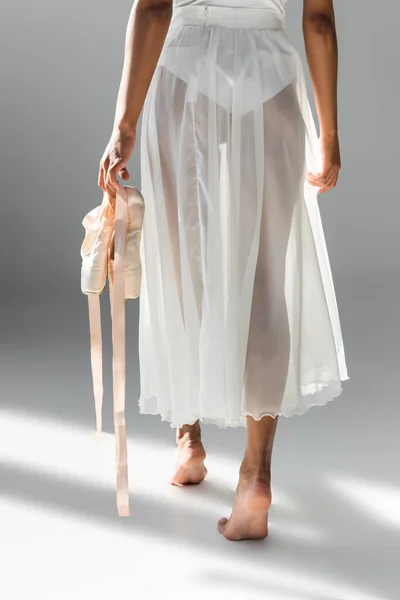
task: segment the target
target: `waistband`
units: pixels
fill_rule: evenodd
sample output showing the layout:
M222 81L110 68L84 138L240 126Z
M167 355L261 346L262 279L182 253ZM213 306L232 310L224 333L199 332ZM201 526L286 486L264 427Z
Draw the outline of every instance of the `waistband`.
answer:
M237 7L190 5L174 7L171 22L171 26L177 27L183 25L217 25L223 27L235 29L284 29L285 25L285 21L284 16L277 11L270 8L263 7L259 8L253 7Z

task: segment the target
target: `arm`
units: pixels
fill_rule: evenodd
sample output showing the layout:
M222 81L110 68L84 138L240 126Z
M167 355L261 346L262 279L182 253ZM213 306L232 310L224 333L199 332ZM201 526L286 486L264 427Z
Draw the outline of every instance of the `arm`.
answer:
M320 140L324 166L321 178L309 177L310 184L321 186L320 194L335 185L340 167L340 161L338 137L337 108L338 51L333 4L333 0L304 0L303 17L303 32L307 59L314 93L320 128Z
M127 25L123 68L116 106L113 128L110 141L100 163L99 185L105 192L107 188L114 193L119 184L116 178L118 172L125 179L129 179L129 174L126 168L127 163L133 150L136 137L136 126L168 31L172 14L172 0L136 0L132 8Z
M146 95L158 61L169 27L172 14L172 0L136 0L132 8L128 22L125 43L125 51L123 71L118 96L114 126L121 129L130 131L135 129L145 100Z

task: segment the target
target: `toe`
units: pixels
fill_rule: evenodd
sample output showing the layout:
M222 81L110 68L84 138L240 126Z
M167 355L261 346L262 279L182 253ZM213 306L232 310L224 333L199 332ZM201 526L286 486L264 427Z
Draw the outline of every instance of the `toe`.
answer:
M228 520L228 519L224 517L220 519L219 520L217 526L218 531L221 533L223 533L225 526Z
M173 480L172 481L171 479L170 484L177 487L182 487L184 486L180 483Z

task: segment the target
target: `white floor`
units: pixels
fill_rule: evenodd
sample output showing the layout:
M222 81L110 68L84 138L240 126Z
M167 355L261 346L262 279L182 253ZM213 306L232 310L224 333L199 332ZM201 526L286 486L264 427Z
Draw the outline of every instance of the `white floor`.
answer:
M396 597L378 592L383 566L389 575L395 564L382 561L381 551L388 557L398 544L400 521L400 488L346 475L330 469L318 472L319 456L312 468L305 468L302 479L287 467L283 477L291 483L286 489L278 481L274 489L274 505L270 512L270 535L268 540L235 542L226 541L216 530L217 519L229 513L237 476L237 461L211 450L207 458L208 478L201 485L183 489L168 485L175 454L173 445L139 437L129 441L131 502L131 518L120 518L116 515L114 491L114 439L111 433L104 433L100 446L96 447L93 433L72 425L7 410L2 413L0 435L5 452L1 457L2 493L0 497L0 517L2 562L1 589L7 590L4 599L56 600L96 598L100 600L119 597L164 598L272 598L276 600L379 600Z
M1 396L0 415L0 600L55 600L176 599L361 600L400 600L400 523L398 361L397 305L389 300L377 318L373 290L367 289L360 303L360 294L342 303L351 377L342 396L323 408L315 407L305 416L283 420L278 424L272 467L273 505L270 511L270 535L266 540L230 542L216 531L219 517L229 516L245 439L245 429L218 430L214 425L203 428L203 438L207 452L208 477L201 485L181 489L168 484L175 460L175 431L157 417L138 415L135 399L139 396L137 370L134 364L134 348L128 349L127 415L131 501L131 517L118 518L115 503L114 438L112 434L110 368L106 377L104 431L100 447L95 446L94 416L88 348L86 306L27 304L21 296L21 306L14 304L1 312L4 349L0 363ZM132 346L137 336L131 330L129 337ZM109 367L109 343L104 360ZM136 319L129 317L130 329Z

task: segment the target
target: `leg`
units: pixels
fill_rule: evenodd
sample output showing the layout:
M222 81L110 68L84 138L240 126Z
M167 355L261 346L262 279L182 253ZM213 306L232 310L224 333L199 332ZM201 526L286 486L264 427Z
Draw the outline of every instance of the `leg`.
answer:
M182 200L186 198L196 198L197 193L195 177L189 179L190 183L184 188L177 180L177 170L188 171L193 170L196 164L195 147L194 141L190 137L186 137L187 150L178 155L174 154L175 148L170 146L171 139L169 130L165 125L165 116L167 112L173 121L175 131L179 131L187 105L186 100L187 84L162 67L160 74L160 85L166 80L165 89L169 89L169 94L160 94L157 98L156 113L161 121L158 127L158 136L159 154L162 171L162 182L168 231L172 255L172 260L175 274L176 290L180 305L183 323L185 323L185 300L183 294L183 284L181 268L182 261L181 252L182 241L180 238L186 234L179 226L179 213L183 214L185 204ZM201 439L201 431L199 419L193 425L186 424L176 430L176 440L178 448L176 470L169 483L179 486L200 483L206 476L207 470L203 463L206 455ZM194 260L190 265L191 275L194 281L199 281L198 268ZM196 222L196 216L191 217L195 222L189 220L188 216L184 215L185 222L190 223L190 233L192 237ZM180 144L174 146L179 149L183 142L180 137Z
M285 390L291 343L285 295L285 260L294 207L302 192L304 156L304 135L294 87L289 86L264 104L265 151L264 194L258 258L256 267L249 330L244 385L246 397L246 408L247 418L247 446L241 466L231 518L220 519L217 530L230 540L265 538L268 534L268 512L271 502L271 457L278 416Z
M184 425L176 430L176 441L178 446L176 471L170 482L173 485L182 486L188 484L197 484L204 480L207 470L204 464L206 453L201 440L201 429L199 419L193 425Z
M278 417L265 416L257 421L251 417L247 417L247 446L240 468L238 485L236 491L232 513L230 519L222 518L218 523L218 530L228 539L233 540L265 538L268 534L268 511L272 501L271 488L271 457Z

